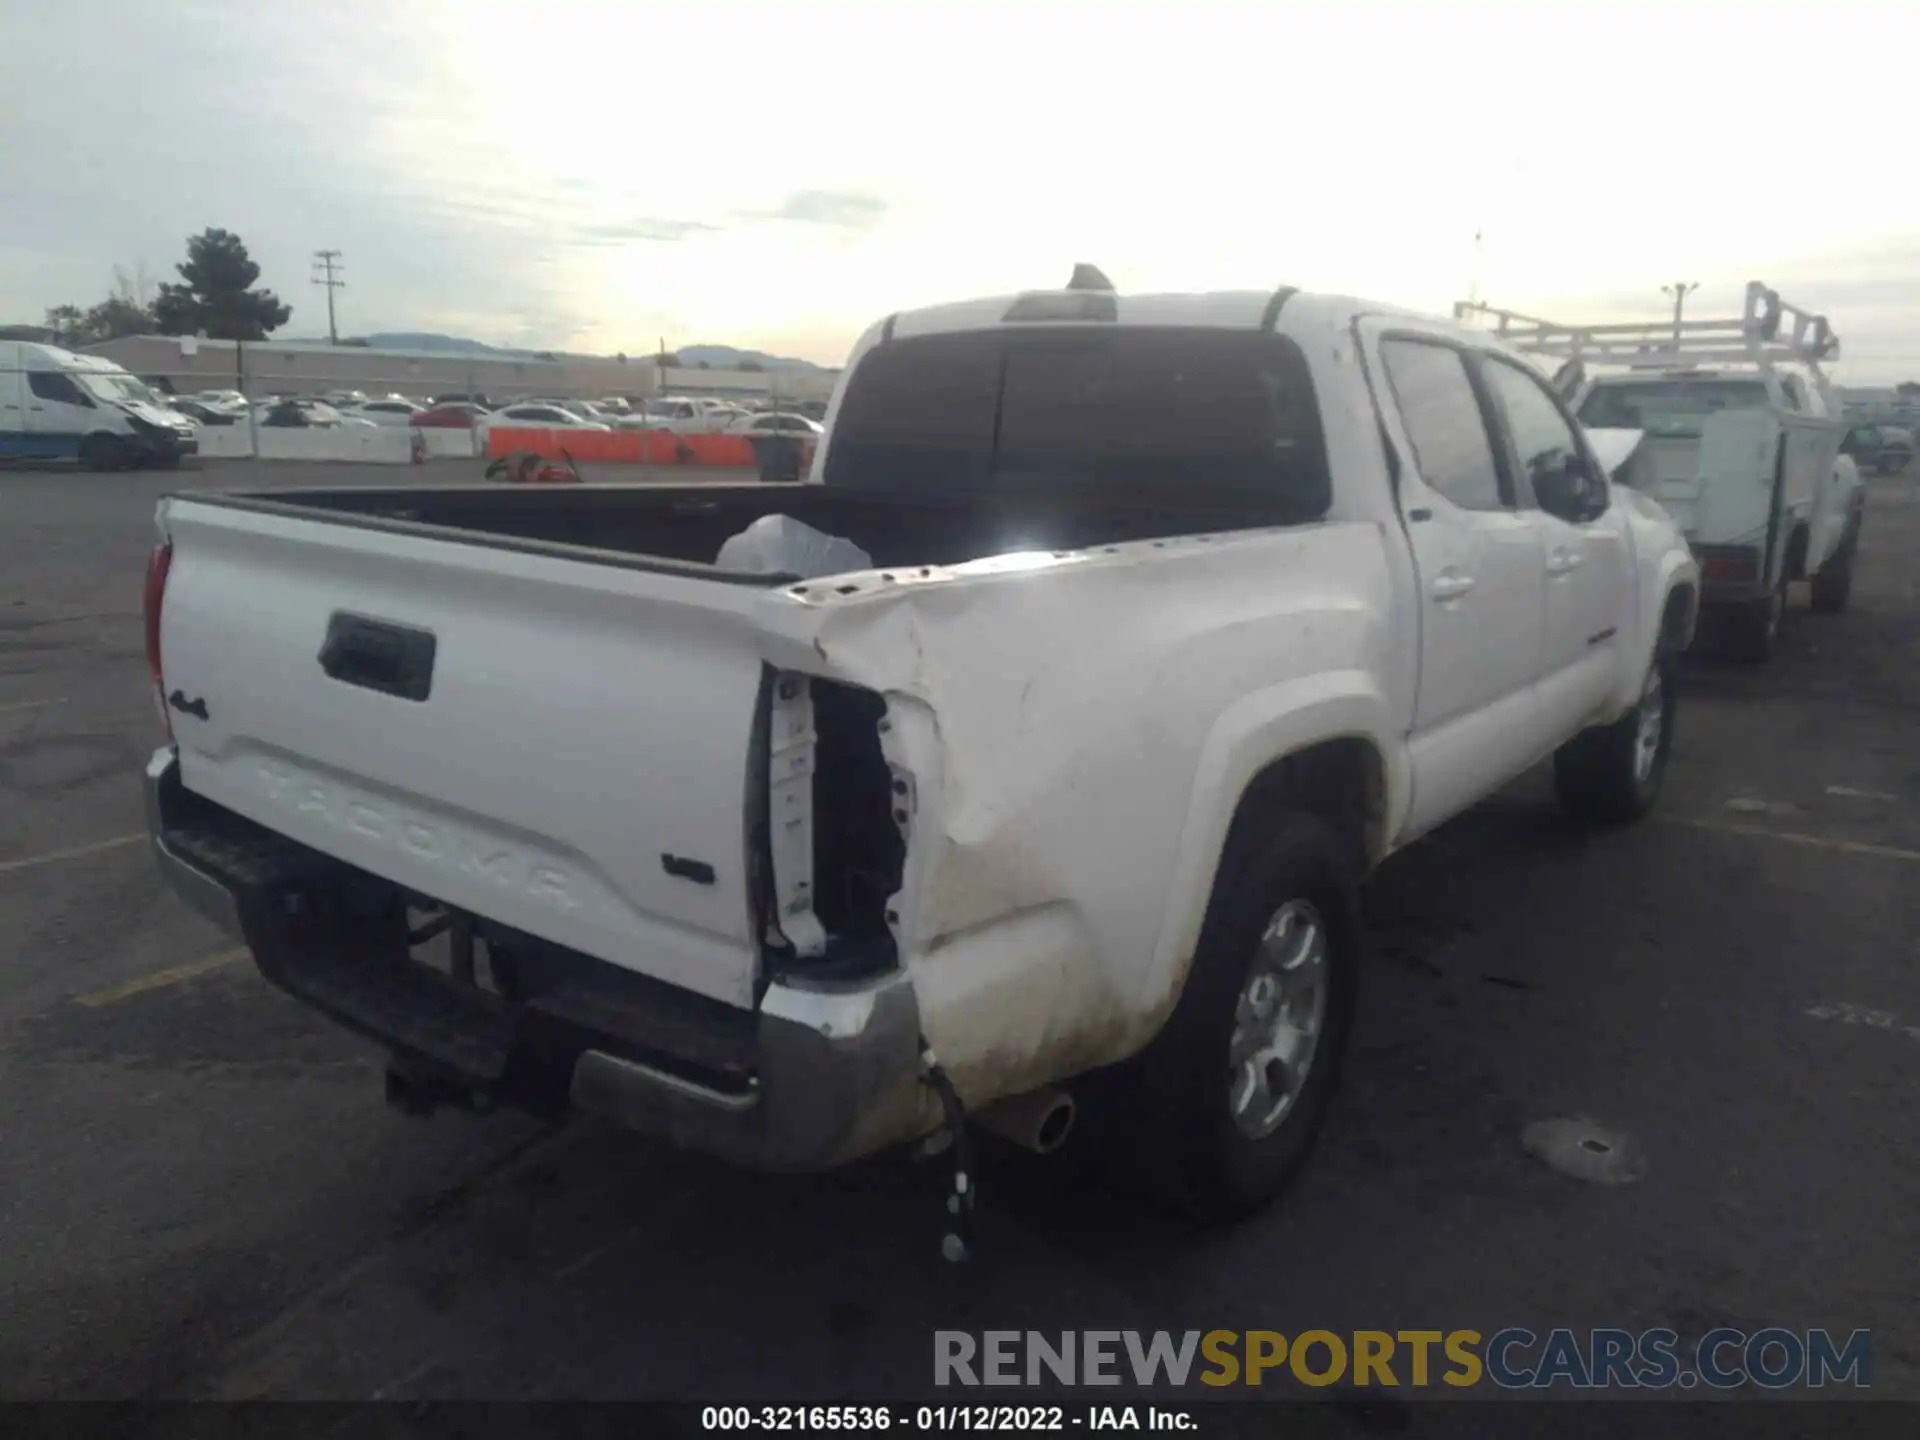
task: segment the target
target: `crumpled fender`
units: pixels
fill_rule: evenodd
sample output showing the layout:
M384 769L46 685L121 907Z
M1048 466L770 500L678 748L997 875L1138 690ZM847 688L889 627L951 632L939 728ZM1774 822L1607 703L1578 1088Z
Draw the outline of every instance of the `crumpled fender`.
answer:
M928 1036L968 1104L1122 1059L1152 1036L1190 950L1179 939L1194 928L1242 782L1288 746L1345 733L1392 735L1377 678L1393 670L1392 593L1384 536L1370 523L1352 522L1005 557L954 567L858 573L770 592L758 617L769 664L867 687L889 701L883 751L913 792L897 934Z

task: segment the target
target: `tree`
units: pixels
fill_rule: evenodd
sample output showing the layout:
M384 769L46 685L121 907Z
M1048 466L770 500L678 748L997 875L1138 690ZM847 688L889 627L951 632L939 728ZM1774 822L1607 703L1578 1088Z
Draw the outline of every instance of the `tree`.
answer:
M739 362L736 368L741 372L760 373L764 371L764 365L756 360L747 359Z
M124 296L115 295L88 310L79 326L85 338L82 343L92 344L125 336L154 333L158 322L151 310Z
M55 344L67 344L84 343L80 337L86 319L79 308L70 304L51 307L45 314L46 328L52 332Z
M1920 382L1909 381L1903 382L1896 386L1896 392L1902 402L1910 404L1920 404Z
M176 267L185 284L162 283L153 309L161 333L176 335L204 333L213 339L260 340L287 321L292 311L271 290L251 288L261 273L238 236L223 229L211 228L187 240L188 261Z

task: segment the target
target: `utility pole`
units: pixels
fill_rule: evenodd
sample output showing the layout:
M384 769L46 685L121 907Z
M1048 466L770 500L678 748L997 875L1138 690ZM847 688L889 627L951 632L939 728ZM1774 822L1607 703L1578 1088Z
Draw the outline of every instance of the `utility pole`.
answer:
M336 272L344 269L340 264L341 252L336 249L324 249L314 252L312 283L326 288L329 319L329 331L330 343L337 346L339 342L335 317L335 291L344 287L345 282L337 276Z
M1483 251L1483 231L1477 228L1474 234L1473 266L1469 294L1469 304L1479 305L1481 297L1480 290L1481 284Z
M1679 347L1681 340L1684 303L1687 296L1699 288L1698 282L1677 282L1660 287L1663 293L1670 294L1674 297L1673 337L1675 348Z

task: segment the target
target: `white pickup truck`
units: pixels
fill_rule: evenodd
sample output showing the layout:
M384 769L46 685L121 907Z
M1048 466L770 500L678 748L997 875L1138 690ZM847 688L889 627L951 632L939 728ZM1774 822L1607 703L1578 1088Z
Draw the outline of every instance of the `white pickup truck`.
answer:
M1607 483L1576 423L1539 374L1483 333L1348 298L1282 292L1139 296L1073 287L892 315L862 338L845 372L809 484L360 490L176 496L163 503L147 587L149 663L170 736L147 772L153 850L179 893L245 939L269 981L391 1050L390 1094L406 1105L465 1095L592 1112L763 1168L815 1168L951 1129L963 1111L1044 1150L1073 1122L1073 1097L1124 1107L1126 1136L1196 1211L1231 1214L1271 1196L1306 1151L1333 1086L1361 960L1355 886L1366 869L1551 755L1565 804L1601 822L1637 816L1659 791L1674 719L1673 658L1692 638L1697 565L1658 504ZM724 543L776 511L862 549L866 567L824 576L716 563Z
M1675 517L1701 565L1704 623L1717 627L1741 657L1763 662L1776 652L1790 582L1810 581L1812 609L1837 613L1848 604L1866 496L1854 458L1843 452L1843 405L1822 366L1839 355L1839 342L1825 318L1793 306L1764 284L1752 282L1739 316L1670 323L1568 326L1478 305L1456 306L1456 315L1491 316L1500 339L1534 358L1563 361L1559 382L1596 446L1623 450L1625 458L1610 467L1619 482L1654 498Z

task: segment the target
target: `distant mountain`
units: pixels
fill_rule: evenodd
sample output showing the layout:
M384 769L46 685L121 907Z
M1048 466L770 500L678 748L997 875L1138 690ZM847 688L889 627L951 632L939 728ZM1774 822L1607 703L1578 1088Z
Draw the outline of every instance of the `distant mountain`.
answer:
M494 346L471 339L427 332L383 332L352 338L373 348L411 350L514 358L561 352L548 352ZM743 363L755 363L764 369L795 372L818 371L824 368L804 360L722 345L679 346L676 352L683 366L696 367L704 363L712 369L737 369ZM630 352L636 360L642 358L639 354Z
M819 371L825 368L801 359L776 356L755 350L745 350L723 345L680 346L676 351L684 366L697 366L703 362L713 368L736 368L744 362L750 362L769 370L802 371Z
M498 347L470 339L433 333L400 332L375 334L365 337L370 347L381 348L411 349L463 354L518 356L539 353L531 350Z

